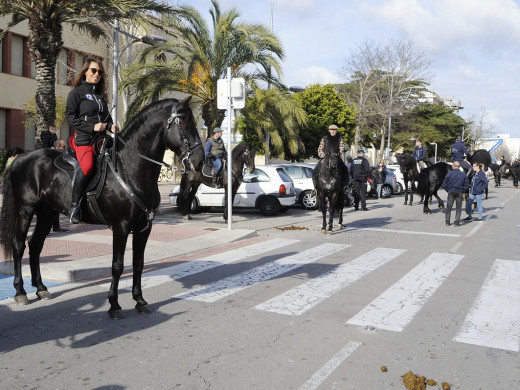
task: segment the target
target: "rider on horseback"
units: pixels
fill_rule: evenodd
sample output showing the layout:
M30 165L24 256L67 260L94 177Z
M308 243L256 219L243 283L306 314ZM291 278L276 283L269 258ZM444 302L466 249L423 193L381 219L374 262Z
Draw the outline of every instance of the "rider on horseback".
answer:
M205 154L208 164L210 160L213 166L212 173L212 186L216 187L217 178L222 168L222 161L226 159L226 155L227 153L222 138L222 128L216 127L213 131L213 136L209 138L206 142L205 149Z
M88 58L73 84L73 88L67 98L65 115L69 125L75 128L74 137L71 146L75 153L81 168L77 173L73 181L72 198L70 212L70 222L76 224L80 223L81 218L80 201L94 167L94 158L95 152L93 144L97 134L103 133L108 129L115 133L116 126L111 118L107 103L106 83L104 77L104 68L99 59Z
M458 135L455 142L451 147L452 155L452 160L460 163L460 165L466 172L471 170L472 168L470 163L464 159L464 154L469 158L471 157L471 153L467 150L464 144L460 135Z
M337 153L339 159L343 165L345 169L341 169L343 185L345 187L348 183L348 169L343 161L339 156L344 153L344 143L343 139L337 132L338 128L335 124L331 124L328 128L329 134L324 136L321 140L318 149L318 157L322 160L325 156L325 145L337 145L337 150L331 150L332 153Z
M424 168L426 168L426 163L425 161L427 157L427 153L426 149L422 146L422 142L419 138L416 142L416 145L413 152L413 155L420 167L419 172Z

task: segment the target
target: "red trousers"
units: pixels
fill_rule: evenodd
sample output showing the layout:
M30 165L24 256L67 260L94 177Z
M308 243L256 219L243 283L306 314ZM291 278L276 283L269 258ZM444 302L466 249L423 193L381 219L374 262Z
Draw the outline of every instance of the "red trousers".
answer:
M82 169L84 175L87 176L92 172L94 165L94 161L95 153L93 145L79 146L75 144L74 140L72 140L71 145L72 149L75 151L77 159Z

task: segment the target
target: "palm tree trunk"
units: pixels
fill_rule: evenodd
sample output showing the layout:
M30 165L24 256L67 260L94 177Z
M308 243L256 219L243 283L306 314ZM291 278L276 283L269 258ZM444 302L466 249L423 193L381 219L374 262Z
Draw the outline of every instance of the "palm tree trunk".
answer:
M45 24L38 21L33 21L29 26L30 33L28 43L30 53L35 62L36 70L36 93L35 97L36 105L36 128L35 141L36 149L41 148L41 133L48 128L49 125L54 124L56 117L55 76L57 59L62 45L62 29L61 22L47 19Z

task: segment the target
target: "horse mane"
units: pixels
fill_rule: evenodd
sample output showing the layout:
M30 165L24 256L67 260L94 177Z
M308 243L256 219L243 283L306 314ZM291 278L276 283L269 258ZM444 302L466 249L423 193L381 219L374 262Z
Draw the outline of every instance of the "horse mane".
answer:
M324 137L325 141L324 142L324 150L325 154L331 154L332 152L332 148L336 147L338 148L334 148L339 150L339 144L340 138L337 134L335 137L330 137L332 136L328 135Z
M131 120L124 128L121 132L121 137L126 140L130 139L141 127L145 123L166 105L172 103L179 102L179 100L171 98L152 102L131 119Z
M412 167L416 162L414 156L413 158L413 153L407 151L402 152L397 158L399 165L406 167Z
M240 155L245 152L245 150L249 147L250 151L252 149L250 144L246 142L241 142L241 143L235 146L232 151L232 155L235 156L236 154L236 156Z

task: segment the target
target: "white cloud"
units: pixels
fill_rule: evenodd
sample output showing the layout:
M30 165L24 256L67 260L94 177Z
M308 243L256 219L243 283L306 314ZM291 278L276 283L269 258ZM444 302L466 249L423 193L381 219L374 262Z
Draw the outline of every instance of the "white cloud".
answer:
M294 71L291 77L291 79L296 85L300 86L305 87L309 85L318 83L321 84L336 83L340 82L339 77L328 69L322 66L313 66L305 68L299 68Z

